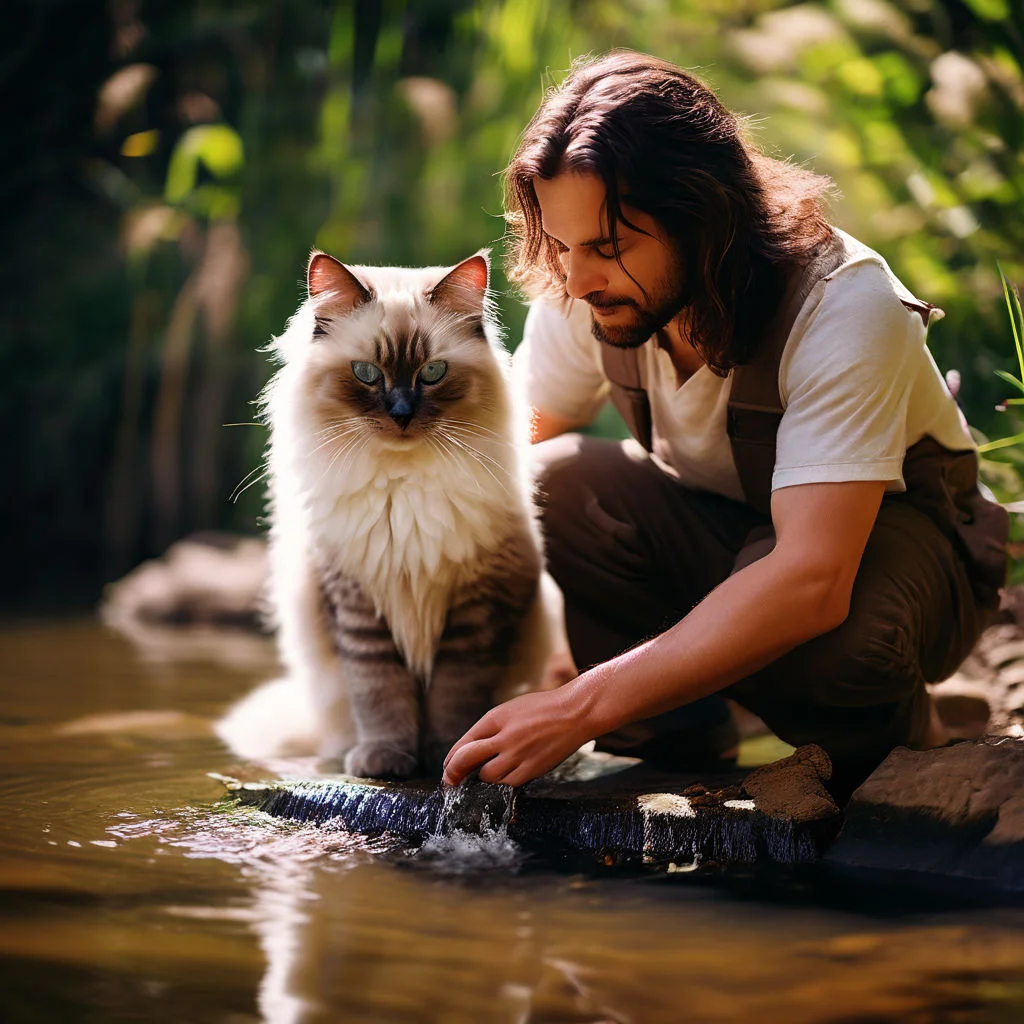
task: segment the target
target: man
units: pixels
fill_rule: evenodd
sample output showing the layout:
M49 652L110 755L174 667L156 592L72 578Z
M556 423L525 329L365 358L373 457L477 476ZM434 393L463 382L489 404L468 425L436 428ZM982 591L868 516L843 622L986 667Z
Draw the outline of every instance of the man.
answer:
M997 599L1005 564L1005 514L977 493L974 447L924 343L932 307L911 296L876 254L827 224L820 204L828 181L763 156L744 139L738 120L696 79L667 62L621 50L574 66L563 85L549 94L526 130L506 175L511 274L534 300L517 360L534 411L550 569L565 593L570 644L581 674L560 688L517 698L488 712L450 751L444 779L456 783L477 767L482 780L518 785L548 770L588 739L680 767L728 750L728 732L721 693L756 712L783 740L824 745L843 780L856 781L899 743L930 747L947 739L923 684L949 675L967 654ZM610 391L643 446L599 441L568 433L590 420Z

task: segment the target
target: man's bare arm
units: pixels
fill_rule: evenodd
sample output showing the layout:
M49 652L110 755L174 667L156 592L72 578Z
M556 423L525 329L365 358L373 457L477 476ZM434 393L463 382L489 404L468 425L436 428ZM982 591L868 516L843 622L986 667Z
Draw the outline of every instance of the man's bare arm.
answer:
M774 551L724 581L677 624L655 638L584 673L557 690L525 695L491 710L452 749L446 767L445 780L455 783L481 764L480 779L518 785L548 770L588 739L715 692L761 668L798 645L839 625L847 617L854 580L885 489L881 481L802 485L781 490L773 498L772 510L778 539Z

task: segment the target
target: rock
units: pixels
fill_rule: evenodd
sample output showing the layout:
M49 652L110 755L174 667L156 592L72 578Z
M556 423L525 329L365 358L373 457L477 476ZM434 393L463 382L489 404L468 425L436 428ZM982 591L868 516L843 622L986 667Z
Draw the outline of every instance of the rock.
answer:
M261 539L214 533L197 534L173 544L161 558L145 562L120 580L107 586L100 612L105 623L123 632L131 632L134 624L207 624L262 629L262 597L268 573L266 545Z
M979 739L987 733L992 711L990 704L991 688L961 677L953 677L928 688L938 715L950 738L957 739Z
M762 813L778 816L787 816L798 822L807 822L838 817L839 809L824 785L831 778L832 766L827 754L821 747L811 744L797 749L792 755L754 770L743 782L743 788L755 801Z
M370 836L386 832L416 844L456 828L476 834L499 828L524 848L558 858L581 858L603 864L749 865L765 861L791 865L812 863L837 832L841 815L820 785L830 770L827 757L819 748L803 748L772 772L756 771L754 786L760 796L746 793L737 775L704 778L658 773L630 759L598 754L579 755L568 767L518 789L470 781L451 791L423 782L386 783L342 776L252 783L227 782L239 801L276 816L318 823L341 820L348 830ZM784 802L785 793L798 800L792 807Z
M940 716L954 737L976 739L983 734L1017 737L1024 737L1024 629L1020 621L1024 612L1024 597L1018 587L1004 592L1004 601L1013 601L1015 621L1003 623L986 629L964 663L950 679L933 685L928 688L936 700ZM988 723L982 727L981 722L984 712L980 704L981 699L988 704Z
M983 741L958 743L952 746L926 751L897 748L851 797L842 832L825 859L828 864L848 868L908 872L923 875L970 880L1008 891L1024 891L1024 740L988 736Z

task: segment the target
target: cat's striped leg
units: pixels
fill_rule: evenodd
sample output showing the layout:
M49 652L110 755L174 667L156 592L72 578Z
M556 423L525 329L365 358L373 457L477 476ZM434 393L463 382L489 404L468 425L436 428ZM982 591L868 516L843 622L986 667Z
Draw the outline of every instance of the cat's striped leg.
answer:
M425 695L425 723L422 762L429 773L439 775L448 752L454 743L493 705L497 689L507 675L509 660L536 586L536 579L507 577L490 579L486 588L450 610Z
M418 763L419 729L419 686L397 649L388 624L377 612L359 584L354 580L341 578L324 585L334 617L335 636L358 742L345 755L344 769L349 774L365 777L405 778L414 774Z

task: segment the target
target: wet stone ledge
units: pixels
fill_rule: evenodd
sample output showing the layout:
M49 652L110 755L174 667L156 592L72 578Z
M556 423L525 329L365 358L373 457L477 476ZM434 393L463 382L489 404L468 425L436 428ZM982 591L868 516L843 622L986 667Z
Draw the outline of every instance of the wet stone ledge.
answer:
M794 866L815 862L837 833L842 815L823 787L831 771L827 756L817 747L805 747L783 760L748 774L697 777L658 773L631 760L596 754L580 755L552 774L518 789L471 781L453 790L418 781L393 783L339 776L247 783L226 780L239 802L278 817L312 823L340 822L347 830L367 836L387 834L413 844L458 830L476 835L500 830L524 849L554 858L583 859L606 865L724 866L770 863Z

